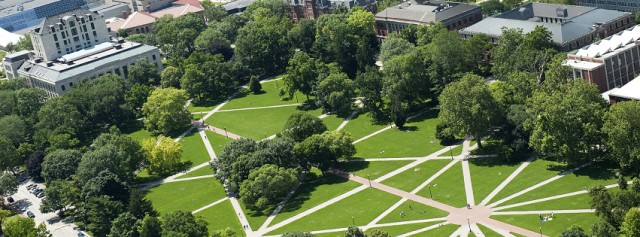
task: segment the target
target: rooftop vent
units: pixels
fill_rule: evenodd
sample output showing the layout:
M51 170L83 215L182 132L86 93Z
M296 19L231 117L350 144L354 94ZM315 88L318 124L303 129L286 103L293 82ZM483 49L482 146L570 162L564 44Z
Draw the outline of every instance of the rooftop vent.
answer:
M44 60L42 58L38 57L34 59L34 62L36 63L40 63Z
M556 9L557 18L558 17L565 18L568 16L568 12L567 8L560 7Z
M46 63L47 68L48 67L52 67L54 65L53 62L49 61L47 62Z

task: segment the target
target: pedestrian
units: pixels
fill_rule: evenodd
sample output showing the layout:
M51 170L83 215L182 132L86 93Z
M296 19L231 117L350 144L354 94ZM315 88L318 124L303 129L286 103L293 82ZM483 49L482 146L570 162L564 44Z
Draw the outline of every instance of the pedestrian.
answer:
M400 216L400 217L404 217L404 211L401 211Z
M467 208L470 209L471 209L470 206L470 204L467 204Z

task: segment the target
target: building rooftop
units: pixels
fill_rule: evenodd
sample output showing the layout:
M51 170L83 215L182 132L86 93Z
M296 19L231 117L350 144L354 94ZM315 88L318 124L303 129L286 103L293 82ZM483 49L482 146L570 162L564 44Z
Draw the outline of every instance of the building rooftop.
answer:
M247 7L251 4L257 0L237 0L232 2L224 4L222 7L227 11L233 10L236 9L243 9Z
M625 50L629 46L635 46L635 42L640 39L640 26L634 26L634 27L618 33L605 39L584 47L574 52L573 55L581 57L596 58L605 58L611 55L617 54L617 51Z
M625 16L631 14L624 12L586 7L539 3L530 3L523 6L492 17L489 17L471 26L460 31L463 33L472 34L481 33L498 38L502 33L502 27L522 29L523 33L527 33L533 31L536 26L543 26L549 30L552 34L552 40L558 44L563 44L580 37L589 34L594 31L593 27ZM563 20L563 22L554 23L550 22L541 22L544 17L554 18Z
M18 42L23 36L18 34L12 33L9 32L1 28L0 29L0 47L5 47L10 43L17 44Z
M635 78L637 79L632 80L620 88L617 88L613 90L609 93L609 97L612 96L628 99L635 100L640 100L640 77Z
M461 3L434 1L426 1L421 3L415 2L405 2L398 5L387 8L375 15L376 19L392 19L392 20L426 24L426 23L438 21L442 21L460 14L464 12L472 10L479 7Z
M205 10L201 7L194 6L190 4L184 4L186 5L182 5L174 6L157 11L150 13L150 15L159 18L165 15L171 15L175 17L177 17L191 13L195 13L204 11Z
M128 29L137 27L149 24L151 24L156 21L157 17L154 16L146 12L137 11L128 16L127 19L115 18L117 19L109 19L107 25L112 31L117 31L120 29Z
M60 61L54 62L36 62L32 60L25 62L19 70L51 82L61 81L76 75L83 75L83 73L93 70L102 65L112 62L122 60L136 56L152 50L157 50L156 47L130 42L117 43L113 42L106 42L90 48L63 56L61 59L66 59L72 63L64 63Z
M1 1L0 2L0 17L12 14L18 12L23 11L37 7L46 4L57 1L59 0L3 0Z

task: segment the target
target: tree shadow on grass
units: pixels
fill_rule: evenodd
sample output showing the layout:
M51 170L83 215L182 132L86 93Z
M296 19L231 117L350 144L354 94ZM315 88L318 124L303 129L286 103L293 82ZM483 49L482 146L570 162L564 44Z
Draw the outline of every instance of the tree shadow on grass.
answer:
M338 167L341 170L345 172L352 173L368 168L371 162L363 160L364 159L353 159L348 162L339 162Z
M281 213L293 212L301 208L306 201L310 199L311 193L315 191L319 186L326 185L334 185L346 182L348 182L348 180L338 176L330 174L327 174L318 176L318 174L310 172L306 175L305 179L298 189L297 189L295 194L283 208L280 212Z
M125 134L131 134L133 133L144 129L144 126L143 121L139 120L132 120L124 124L119 128L122 133Z
M594 163L576 171L571 175L580 176L587 176L593 180L606 180L613 179L617 178L617 165L604 162L600 162L598 163Z

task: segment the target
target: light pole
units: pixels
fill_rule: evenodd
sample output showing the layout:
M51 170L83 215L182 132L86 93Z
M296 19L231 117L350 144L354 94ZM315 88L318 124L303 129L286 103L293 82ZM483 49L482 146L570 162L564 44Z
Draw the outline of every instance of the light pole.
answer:
M229 138L228 135L228 133L226 127L224 127L226 137Z
M541 237L543 236L541 231L541 227L539 227L539 232Z
M367 174L368 178L368 180L370 188L373 187L371 185L370 174Z
M469 230L471 230L469 217L467 217L468 224Z
M450 147L450 151L451 159L453 160L454 159L453 156L452 151L452 147Z
M433 199L431 188L432 185L428 185L430 196L431 199Z
M352 217L352 223L354 227L355 225L355 220L353 215Z

